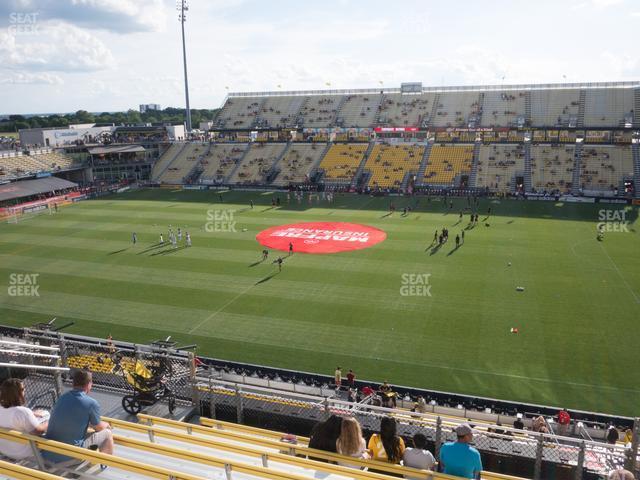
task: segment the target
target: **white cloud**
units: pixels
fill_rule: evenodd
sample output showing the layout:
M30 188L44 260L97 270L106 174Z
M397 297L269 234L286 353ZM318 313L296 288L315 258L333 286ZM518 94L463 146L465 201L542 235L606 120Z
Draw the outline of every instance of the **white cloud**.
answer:
M16 72L8 73L0 72L0 84L28 84L51 85L61 85L64 83L60 76L58 75L45 72L41 73L36 73Z
M20 69L24 70L77 72L96 71L111 68L115 65L115 60L109 48L98 38L89 32L67 23L54 21L56 22L44 22L38 25L37 34L15 34L0 31L0 64L4 68Z
M3 0L0 4L0 23L5 22L11 13L30 13L37 12L39 21L61 20L90 29L101 29L122 33L160 31L164 29L167 19L167 13L172 10L161 0Z

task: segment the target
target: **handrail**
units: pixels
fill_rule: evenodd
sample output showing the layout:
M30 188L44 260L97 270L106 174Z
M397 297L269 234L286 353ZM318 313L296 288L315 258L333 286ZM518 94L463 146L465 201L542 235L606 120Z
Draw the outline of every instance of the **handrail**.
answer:
M442 86L423 87L419 93L440 92L483 91L530 90L567 89L602 88L630 88L640 86L640 81L621 81L619 82L596 82L529 84L497 85ZM334 95L375 94L382 92L386 94L401 93L401 88L395 87L390 88L333 89L319 90L277 91L231 92L227 94L227 99L247 97L278 96Z
M207 427L214 427L223 430L227 429L247 432L269 437L282 438L283 433L277 431L264 429L220 420L200 417L200 424ZM297 435L296 438L298 442L304 443L308 443L310 439L307 437Z
M14 363L0 362L0 367L19 368L23 369L38 370L52 371L61 372L67 372L71 370L66 367L41 366L40 365L22 364Z
M33 469L12 463L0 460L0 474L8 475L13 478L20 480L62 480L62 477L38 470Z
M302 446L291 444L286 442L267 439L262 439L251 435L214 429L198 425L193 425L173 420L141 414L137 417L143 421L171 426L175 428L189 428L194 432L214 436L219 436L263 447L287 450L296 455L309 456L333 462L338 462L347 463L361 467L368 467L380 471L387 472L393 475L414 474L424 474L424 471L380 461L374 460L364 460Z
M79 447L56 441L44 439L44 438L18 431L0 428L0 439L8 440L14 442L24 444L30 443L39 449L95 464L100 464L161 480L206 480L202 477L173 471L165 468L142 463L120 457L116 455L111 455Z
M267 440L263 438L265 446L287 450L292 454L318 458L328 461L346 463L369 468L396 476L399 474L422 478L424 474L428 480L436 480L459 479L454 476L387 463L374 460L364 460L310 448L285 442ZM211 428L144 414L138 414L138 419L142 422L154 422L160 425L164 424L170 427L179 427L187 429L187 431L214 435L226 436L224 430L216 430ZM482 471L482 480L523 480L522 477L517 477L486 471ZM247 427L262 433L266 430L255 427ZM234 446L231 450L236 449L250 449L250 447L242 447ZM229 423L211 419L212 423L219 422L225 424ZM193 438L190 433L183 436L188 439ZM250 443L260 444L260 439L253 438L258 441ZM176 432L171 432L168 437L175 436ZM116 419L116 425L123 422ZM135 428L139 428L140 424L134 424ZM309 458L308 462L315 462ZM156 428L155 432L162 431ZM327 465L321 462L322 467ZM240 435L246 439L246 435ZM228 435L233 438L236 435ZM212 443L220 443L213 440ZM238 441L248 441L248 439ZM202 418L201 420L210 420ZM277 454L268 454L272 456ZM150 423L149 427L153 428Z
M296 467L321 471L331 474L354 476L361 479L384 480L390 478L386 474L355 470L354 468L332 464L308 458L301 458L295 455L295 451L290 454L266 452L263 450L244 445L238 445L197 437L187 433L179 433L171 430L155 427L151 425L107 419L115 427L147 433L151 437L160 437L183 442L244 455L262 458L264 466L270 461L291 465ZM180 457L194 462L207 463L214 457L208 455L193 453L187 450L136 440L118 435L114 435L116 443L128 446L137 445L141 447L157 446L168 454L172 450L177 454L183 452L190 458ZM413 476L428 479L431 472L424 470L413 469L408 467L403 467L404 472ZM285 443L280 443L280 448L289 450L292 445ZM352 457L343 456L344 463L352 463ZM271 469L271 471L280 474L282 470Z
M16 342L4 340L0 340L0 344L6 345L23 347L42 350L53 351L59 351L59 346L45 346L36 344L21 342Z
M162 454L170 457L223 469L230 465L232 471L233 471L275 480L283 479L294 480L304 480L309 477L299 475L275 470L242 462L234 461L229 461L225 459L188 450L180 449L146 441L144 441L118 435L114 435L114 440L117 445L158 454ZM167 431L167 437L171 437L171 432ZM153 433L159 435L162 433L157 431Z
M420 413L398 408L389 408L371 405L367 405L368 413L393 416L408 422L421 424L435 428L438 417L442 419L442 425L446 427L454 427L462 423L473 423L476 430L481 430L493 427L509 432L515 435L538 436L531 430L521 430L505 425L501 425L485 420L436 412ZM321 401L323 409L327 400L329 409L343 411L348 415L352 410L354 403L337 399L328 399L305 393L282 391L261 386L247 385L216 379L214 384L210 385L199 383L198 388L205 392L212 388L226 391L231 395L236 395L236 390L231 386L238 386L242 388L241 393L245 394L262 396L277 395L277 399L272 397L271 401L309 402L309 406L319 406ZM545 441L556 443L560 445L575 445L576 439L571 437L563 436L553 433L542 434ZM584 444L588 447L610 447L603 442L595 440L591 441L586 440ZM619 453L622 453L622 448L618 446ZM294 398L288 399L289 396Z
M0 347L0 354L18 355L25 356L37 357L42 358L59 359L60 357L59 355L47 354L18 350L5 350Z

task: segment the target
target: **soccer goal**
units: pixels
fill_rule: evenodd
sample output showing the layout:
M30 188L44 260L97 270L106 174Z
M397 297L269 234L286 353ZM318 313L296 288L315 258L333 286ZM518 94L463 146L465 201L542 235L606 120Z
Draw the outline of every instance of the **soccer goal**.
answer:
M18 206L8 208L7 222L11 224L16 224L41 215L53 215L55 212L53 207L48 204L44 203L42 204L34 205L27 207Z

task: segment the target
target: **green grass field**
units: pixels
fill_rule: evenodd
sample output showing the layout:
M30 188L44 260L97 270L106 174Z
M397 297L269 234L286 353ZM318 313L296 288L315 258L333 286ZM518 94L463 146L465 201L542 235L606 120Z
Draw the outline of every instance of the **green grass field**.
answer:
M0 224L0 323L23 326L55 317L76 322L69 332L141 342L146 342L171 334L179 342L199 344L198 354L226 359L331 374L337 365L354 369L359 378L462 393L635 416L639 415L640 371L637 367L640 342L640 243L636 229L637 208L626 207L630 233L608 233L603 243L595 240L599 208L621 209L625 207L510 201L490 204L495 215L466 233L466 243L455 252L452 239L436 252L429 248L435 230L447 226L453 237L467 225L468 214L459 225L457 212L466 204L466 199L455 200L453 212L446 214L441 202L421 199L417 209L405 217L399 212L387 216L390 199L361 196L338 196L334 204L293 204L271 209L271 193L224 192L222 205L217 192L144 190L64 207L57 215L44 215L15 224ZM254 236L266 227L295 222L324 220L362 223L383 229L389 237L384 242L366 250L329 255L296 254L286 260L281 274L270 262L259 263L261 248ZM192 231L193 248L184 249L151 248L170 224ZM8 296L11 273L39 273L39 297ZM234 209L236 232L206 233L207 209ZM430 274L431 297L400 295L403 274ZM139 244L131 245L132 231L138 232ZM479 210L484 215L490 203L483 201ZM401 209L409 200L395 198ZM519 327L519 334L510 334L510 327ZM248 208L250 199L257 203L253 211Z

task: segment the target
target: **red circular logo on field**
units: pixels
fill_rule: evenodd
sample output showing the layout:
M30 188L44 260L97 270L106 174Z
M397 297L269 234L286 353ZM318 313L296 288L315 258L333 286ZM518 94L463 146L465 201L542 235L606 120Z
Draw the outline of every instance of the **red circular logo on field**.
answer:
M379 229L364 225L340 222L306 222L272 227L262 231L256 237L259 243L266 247L278 250L289 251L289 244L292 243L294 252L317 254L335 253L368 248L386 239L386 233Z

